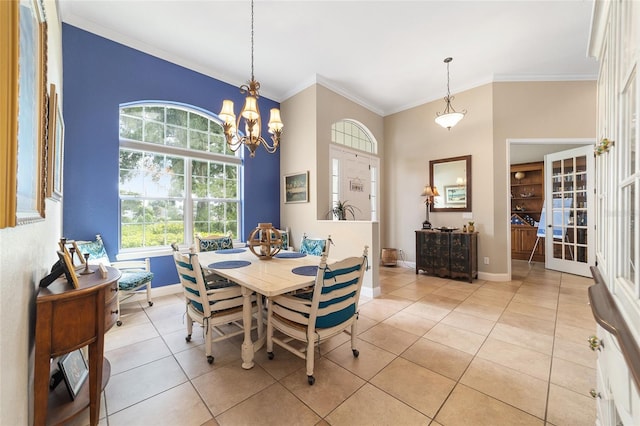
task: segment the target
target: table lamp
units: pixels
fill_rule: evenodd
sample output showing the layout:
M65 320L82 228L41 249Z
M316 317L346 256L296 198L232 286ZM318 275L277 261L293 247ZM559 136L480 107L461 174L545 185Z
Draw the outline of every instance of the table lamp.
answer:
M433 204L433 196L439 196L438 189L434 186L430 186L426 185L421 195L426 197L425 201L426 209L426 219L423 223L422 228L425 229L432 229L432 226L429 220L430 205Z

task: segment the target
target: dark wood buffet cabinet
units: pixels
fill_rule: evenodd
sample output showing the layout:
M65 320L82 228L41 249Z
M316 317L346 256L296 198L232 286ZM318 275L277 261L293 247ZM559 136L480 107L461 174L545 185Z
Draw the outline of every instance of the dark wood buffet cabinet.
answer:
M114 325L118 317L117 305L118 283L121 273L115 268L107 267L107 275L104 279L99 271L88 275L78 275L79 288L75 289L63 278L59 278L47 287L40 288L36 300L36 318L34 374L34 425L61 424L66 422L88 407L90 408L90 425L98 425L100 394L109 379L110 365L104 358L104 333ZM89 357L88 363L89 377L73 401L63 385L49 391L52 359L88 345Z
M470 282L478 277L477 256L477 232L442 232L434 230L416 230L416 275L421 270L429 274L441 277L464 278Z

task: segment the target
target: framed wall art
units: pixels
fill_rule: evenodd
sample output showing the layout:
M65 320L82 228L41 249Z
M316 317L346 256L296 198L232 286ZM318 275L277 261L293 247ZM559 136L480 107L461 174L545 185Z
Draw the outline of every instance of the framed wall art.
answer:
M59 103L58 95L55 90L55 85L51 84L49 93L47 150L46 151L47 163L46 196L59 201L62 197L62 183L64 136L64 124Z
M59 257L60 264L64 273L68 283L75 289L79 289L79 283L75 268L73 261L70 256L69 252L57 251L58 259Z
M302 172L290 174L284 176L284 185L285 203L304 203L309 201L309 186L308 177L309 173L307 170L306 172Z
M48 101L46 91L47 35L43 6L40 0L21 0L17 2L0 2L0 49L2 62L9 64L0 71L0 87L3 93L9 94L0 105L0 127L7 142L6 147L0 156L0 168L6 171L0 179L0 188L4 194L0 198L0 228L33 222L44 218L45 174L44 154L46 145L46 114Z

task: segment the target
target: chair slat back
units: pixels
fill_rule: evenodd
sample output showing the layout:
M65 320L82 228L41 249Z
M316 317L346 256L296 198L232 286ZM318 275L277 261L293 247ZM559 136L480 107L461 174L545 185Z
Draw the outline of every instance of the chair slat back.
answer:
M183 289L184 295L187 300L192 306L206 317L211 316L211 310L206 296L207 292L197 254L190 254L184 255L179 252L174 252L174 259L176 267Z
M326 254L322 259L319 267L310 308L309 323L318 328L328 328L343 323L353 317L357 312L360 293L367 261L367 248L366 246L363 255L359 257L351 257L329 265L326 264Z

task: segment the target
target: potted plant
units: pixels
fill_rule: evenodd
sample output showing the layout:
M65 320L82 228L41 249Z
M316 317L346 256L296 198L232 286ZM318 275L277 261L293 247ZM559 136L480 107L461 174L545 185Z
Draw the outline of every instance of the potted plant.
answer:
M347 220L347 214L350 214L355 221L355 212L356 210L360 211L356 206L349 204L347 200L343 201L336 201L334 206L330 212L339 220Z

